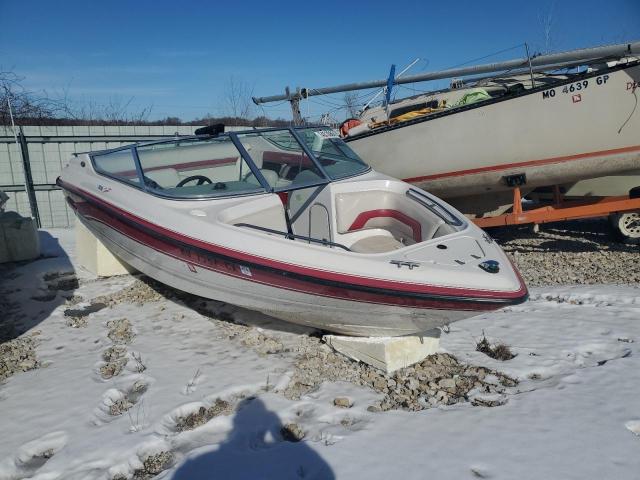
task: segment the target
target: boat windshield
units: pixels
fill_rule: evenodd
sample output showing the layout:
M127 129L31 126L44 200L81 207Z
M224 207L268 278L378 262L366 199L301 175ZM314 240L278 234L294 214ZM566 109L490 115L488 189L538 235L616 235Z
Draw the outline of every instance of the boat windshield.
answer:
M136 149L144 179L145 186L154 193L169 197L190 198L259 193L265 190L252 174L251 169L229 136L209 139L196 139L178 140L167 143L160 143L141 146Z
M341 139L337 130L326 127L309 127L296 130L299 137L319 162L328 176L333 180L344 178L360 174L368 170L369 166L363 162L357 154ZM292 143L290 137L275 136L270 139L277 146L284 149L293 149L300 148L297 143Z
M318 164L308 153L297 140L292 130L286 129L279 129L242 133L238 133L237 138L251 158L254 164L258 167L259 173L266 181L271 189L280 191L303 188L328 182L326 176Z
M100 173L161 196L183 199L252 194L279 191L295 190L325 184L333 180L362 173L370 169L337 135L334 130L321 127L296 129L269 129L225 134L212 138L190 137L150 143L90 154L95 168Z

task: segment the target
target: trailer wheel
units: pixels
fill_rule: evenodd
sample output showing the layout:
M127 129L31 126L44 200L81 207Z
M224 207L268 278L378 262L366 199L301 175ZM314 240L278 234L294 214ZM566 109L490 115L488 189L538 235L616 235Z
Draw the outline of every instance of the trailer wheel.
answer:
M617 239L623 243L630 244L640 244L640 213L636 212L630 213L622 213L610 214L609 219L615 232Z

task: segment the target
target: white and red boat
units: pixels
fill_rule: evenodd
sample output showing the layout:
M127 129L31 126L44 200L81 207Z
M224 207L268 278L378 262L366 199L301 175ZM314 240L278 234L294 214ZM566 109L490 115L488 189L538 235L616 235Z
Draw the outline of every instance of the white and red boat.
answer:
M371 170L338 136L337 132L324 128L295 129L272 129L184 137L73 156L57 181L80 220L119 258L151 277L174 288L262 312L284 320L344 334L364 336L396 336L421 332L458 320L525 301L528 294L525 284L498 244L453 208L418 188Z

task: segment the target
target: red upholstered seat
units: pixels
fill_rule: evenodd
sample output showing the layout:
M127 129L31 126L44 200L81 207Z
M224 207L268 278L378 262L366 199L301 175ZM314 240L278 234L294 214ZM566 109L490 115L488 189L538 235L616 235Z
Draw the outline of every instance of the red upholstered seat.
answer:
M347 231L353 231L365 228L367 222L375 218L392 218L407 225L412 230L414 242L422 242L422 231L421 224L413 218L395 209L376 209L359 213Z

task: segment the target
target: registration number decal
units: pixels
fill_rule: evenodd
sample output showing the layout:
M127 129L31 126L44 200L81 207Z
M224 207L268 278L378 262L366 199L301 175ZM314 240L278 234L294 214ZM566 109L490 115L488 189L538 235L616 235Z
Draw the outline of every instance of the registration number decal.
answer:
M571 94L573 102L577 103L575 100L576 96L575 93L585 90L594 83L597 86L605 85L609 79L609 75L603 75L595 78L595 81L583 80L566 85L561 88L560 87L543 91L542 94L542 98L545 99L556 97L556 92L563 94Z

